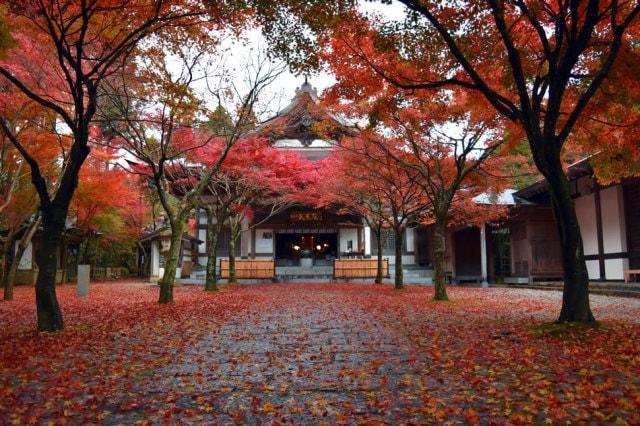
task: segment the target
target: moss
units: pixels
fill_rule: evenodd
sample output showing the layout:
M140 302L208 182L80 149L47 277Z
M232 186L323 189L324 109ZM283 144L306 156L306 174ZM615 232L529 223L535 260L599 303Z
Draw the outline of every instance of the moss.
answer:
M590 336L589 331L596 330L602 330L606 328L605 324L599 323L557 322L534 325L530 327L536 338L541 338L550 337L557 338L563 341L573 341L588 340Z

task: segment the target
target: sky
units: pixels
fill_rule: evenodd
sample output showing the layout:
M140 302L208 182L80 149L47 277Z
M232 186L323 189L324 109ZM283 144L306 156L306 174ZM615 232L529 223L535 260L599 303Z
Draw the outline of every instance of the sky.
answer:
M267 105L263 105L258 112L262 120L269 118L288 105L295 94L295 90L304 82L304 75L295 75L286 70L271 84L262 97ZM243 35L246 37L246 43L228 41L225 46L231 54L227 61L226 66L238 74L237 79L241 79L243 71L250 55L260 51L266 51L267 42L258 28ZM360 1L360 11L369 15L376 15L385 20L402 20L405 15L405 7L394 1L391 5L375 2ZM319 95L324 90L334 84L335 80L331 74L324 72L308 75L310 85L317 88ZM217 99L208 98L209 102L217 102Z

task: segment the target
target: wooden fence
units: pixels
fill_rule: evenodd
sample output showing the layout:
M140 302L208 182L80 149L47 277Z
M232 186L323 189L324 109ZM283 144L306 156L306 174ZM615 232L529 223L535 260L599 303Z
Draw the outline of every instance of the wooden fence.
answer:
M377 259L335 259L334 264L334 278L376 278L378 269ZM383 258L383 277L389 277L389 263L388 258Z
M241 279L270 279L275 277L275 263L273 259L237 259L235 262L236 278ZM221 259L219 269L221 278L225 279L229 278L229 259Z

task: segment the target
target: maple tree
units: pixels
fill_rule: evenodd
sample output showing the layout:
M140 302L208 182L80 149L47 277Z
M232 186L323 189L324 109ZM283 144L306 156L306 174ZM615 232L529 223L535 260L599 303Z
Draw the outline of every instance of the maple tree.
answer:
M89 144L100 89L104 81L135 55L140 41L154 34L154 43L169 47L173 38L187 35L190 29L203 27L208 22L222 23L236 15L221 13L220 8L208 8L201 2L117 0L112 1L60 0L42 1L30 0L25 2L4 1L0 4L6 12L3 20L9 27L14 46L7 50L4 59L0 60L0 75L3 83L11 85L35 103L48 110L73 139L66 155L66 162L63 173L54 185L48 185L41 169L42 165L32 157L6 123L7 117L3 115L0 120L4 132L29 165L33 184L39 196L44 239L37 260L39 271L36 286L38 313L38 330L55 331L63 328L63 319L55 293L56 255L71 200L77 184L79 172L90 151ZM210 20L201 19L209 11Z
M134 158L129 171L142 177L152 185L171 229L171 240L163 276L160 281L159 303L172 303L175 278L185 225L193 210L200 204L200 197L224 162L232 146L246 135L254 116L254 107L264 89L280 74L281 69L258 58L256 63L246 69L244 93L238 85L222 86L207 85L212 95L227 99L232 105L232 115L228 115L229 122L222 126L219 111L210 111L193 87L194 83L201 80L209 82L210 78L206 54L209 45L185 43L180 47L178 58L182 62L179 73L170 70L172 57L167 55L155 62L154 69L164 70L151 75L152 85L148 88L149 73L142 73L142 80L131 82L132 75L124 72L111 86L110 104L105 109L107 144L124 150ZM209 163L203 168L197 155L204 147L209 147ZM208 116L212 119L208 121L199 118Z
M356 137L344 137L340 142L339 147L333 155L327 159L328 172L326 176L330 176L322 189L329 197L323 197L325 201L341 203L363 213L374 226L374 232L382 232L383 227L392 230L395 236L394 257L395 270L394 283L396 289L403 289L403 278L402 255L405 234L407 227L419 223L428 210L429 206L422 189L416 182L416 176L393 158L388 152L392 150L397 157L406 155L391 145L387 139L377 134L364 132ZM381 274L380 242L384 239L380 236L378 246L378 275Z
M4 288L4 300L12 300L14 283L19 263L41 223L42 217L39 210L38 196L30 181L26 162L13 145L4 132L0 142L0 178L3 201L0 207L0 229L6 232L2 252L2 277L0 281ZM5 124L14 134L31 157L41 164L41 172L52 184L59 177L64 163L63 151L68 145L68 138L57 133L42 107L29 101L24 95L6 85L0 95L0 99L6 120Z
M6 235L2 250L2 271L0 282L4 288L3 299L8 301L13 299L13 292L16 274L21 259L26 249L31 241L41 222L40 216L37 210L37 195L27 187L14 197L2 216L2 226L6 231Z
M81 172L79 178L79 183L70 207L70 217L78 233L84 236L84 250L80 262L95 265L98 245L104 249L119 244L131 245L132 241L138 237L148 214L149 208L139 188L126 171L116 165L121 157L111 150L100 147L94 147L92 155L88 160L87 165ZM100 235L99 240L91 236Z
M427 0L398 0L405 8L405 19L387 22L377 18L370 19L357 9L357 2L350 0L327 3L314 0L298 1L293 0L277 7L261 1L255 2L275 49L300 68L319 64L319 54L333 37L349 45L352 55L346 56L336 55L334 59L355 73L370 70L398 88L413 91L459 88L481 96L500 114L519 128L528 141L535 164L547 181L561 242L564 273L564 295L559 321L595 322L589 307L588 277L579 226L567 176L563 170L562 155L568 141L572 140L578 123L593 117L590 113L606 114L609 103L602 85L616 64L624 61L638 46L633 44L640 28L640 4L632 1L609 0L605 1L591 0L563 2L495 1L454 2L450 4ZM284 29L287 25L307 28L293 37ZM589 111L599 97L605 110ZM291 43L282 43L286 37ZM600 124L610 122L605 118Z
M354 119L366 117L369 123L362 136L378 147L382 153L397 163L420 188L428 207L423 210L421 222L434 225L430 243L434 254L435 300L448 300L445 285L445 229L453 224L478 225L496 219L506 212L504 206L478 205L474 198L485 193L498 193L510 184L510 179L502 173L505 156L503 152L508 146L503 124L491 108L462 92L449 91L438 96L428 92L410 94L404 93L375 74L353 76L351 72L342 75L343 68L337 66L332 69L338 81L326 96L341 111ZM349 54L339 50L341 46L335 46L331 55ZM379 161L369 155L370 151L363 151L366 160ZM376 134L385 134L385 138L376 137ZM357 78L367 76L363 82Z
M334 206L341 210L349 211L362 216L375 235L377 251L376 257L377 261L377 267L375 283L382 284L384 278L383 249L388 230L387 215L385 209L385 195L371 190L368 179L364 178L367 174L358 174L362 158L356 157L353 152L343 151L338 155L330 156L324 163L324 178L317 181L312 192L319 195L315 202L318 207ZM356 170L353 170L353 163L355 163Z
M202 197L200 205L207 213L207 237L208 247L207 274L205 284L205 291L216 291L216 264L218 236L223 226L228 225L230 230L229 251L229 283L236 283L235 266L235 250L237 241L242 232L247 232L262 224L270 218L289 207L305 201L306 189L315 182L318 165L294 152L286 151L269 146L268 140L254 134L239 141L232 147L219 170L213 175L207 188ZM195 153L206 167L217 159L217 154L211 155L211 147L204 147ZM243 222L247 225L244 229Z

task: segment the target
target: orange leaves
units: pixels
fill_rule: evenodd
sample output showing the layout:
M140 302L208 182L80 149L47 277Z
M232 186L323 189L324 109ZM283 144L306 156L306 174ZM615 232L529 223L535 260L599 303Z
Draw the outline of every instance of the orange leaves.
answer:
M639 300L592 296L594 313L607 321L603 328L583 329L549 324L561 293L530 290L451 288L450 293L457 302L429 303L433 289L412 286L400 293L387 286L355 284L294 284L242 286L212 295L203 293L199 287L177 287L174 306L156 305L156 290L143 283L124 282L92 285L90 298L78 298L72 285L59 287L60 299L67 316L68 328L59 334L39 335L31 331L33 289L17 288L15 302L0 304L0 323L14 323L14 329L0 329L0 424L52 423L59 424L96 423L157 424L161 423L380 424L415 424L438 423L490 424L639 423L640 399L637 383L640 354Z

